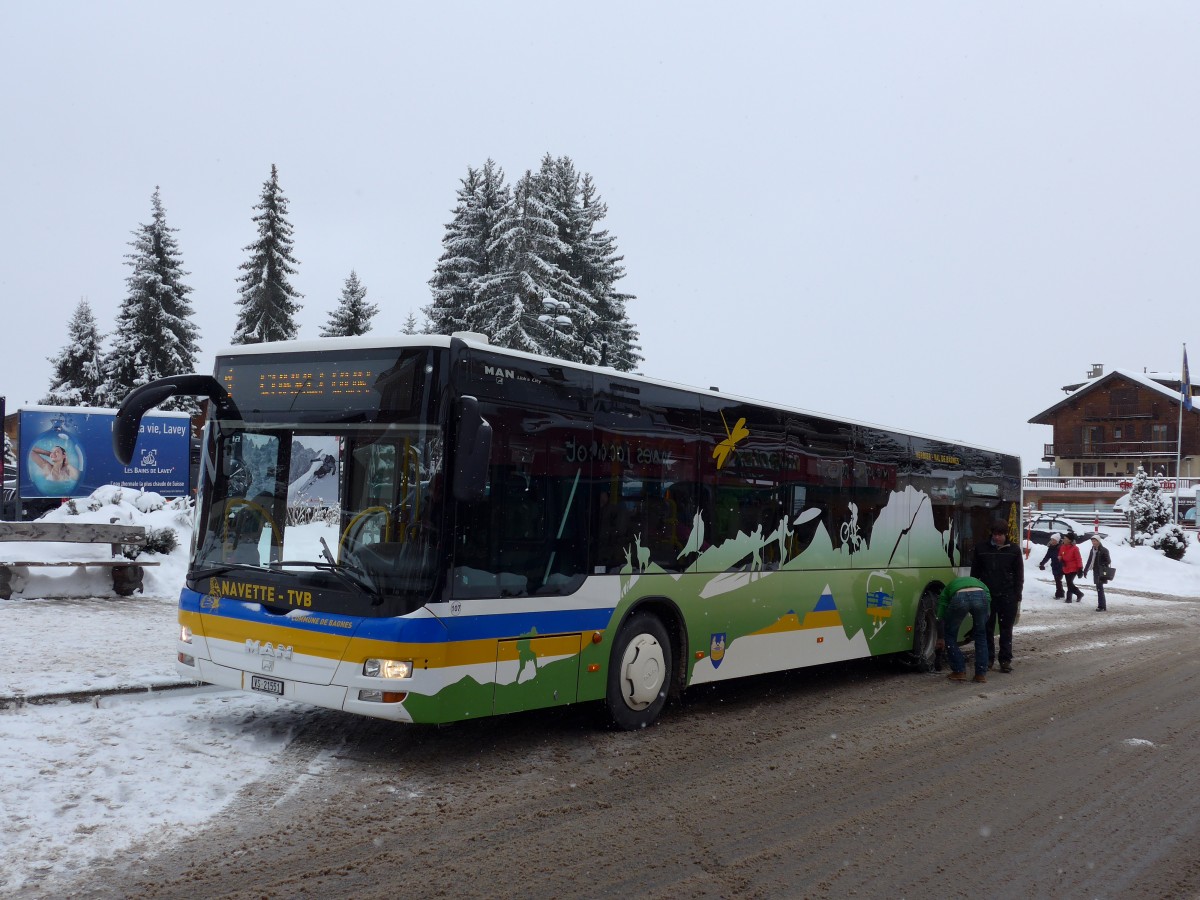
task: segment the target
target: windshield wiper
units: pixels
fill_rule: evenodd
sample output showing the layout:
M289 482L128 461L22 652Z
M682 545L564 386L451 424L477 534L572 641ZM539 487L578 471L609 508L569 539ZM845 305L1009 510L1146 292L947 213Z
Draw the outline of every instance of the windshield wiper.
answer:
M287 560L268 563L271 571L278 571L287 566L304 566L330 572L348 584L365 591L378 600L380 596L378 589L366 578L344 564L339 564L335 562L322 562L310 560Z
M206 568L193 569L189 572L189 576L193 578L203 578L210 577L232 571L252 571L257 572L262 570L261 566L244 563L222 563Z

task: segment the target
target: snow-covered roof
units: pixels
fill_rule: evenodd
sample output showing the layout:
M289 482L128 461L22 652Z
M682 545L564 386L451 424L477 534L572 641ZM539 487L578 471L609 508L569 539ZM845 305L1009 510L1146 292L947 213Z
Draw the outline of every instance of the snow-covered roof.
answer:
M358 350L413 346L449 347L451 336L426 334L414 335L367 334L362 336L326 338L232 345L216 352L215 357L285 353L320 352L347 349ZM486 346L482 341L478 346Z
M1032 424L1052 424L1044 420L1051 414L1073 400L1115 378L1120 377L1153 391L1168 399L1179 402L1181 390L1164 385L1161 381L1173 381L1176 385L1180 384L1180 375L1167 373L1146 373L1118 368L1106 373L1102 376L1085 382L1054 404L1027 420ZM1191 382L1194 387L1197 382Z

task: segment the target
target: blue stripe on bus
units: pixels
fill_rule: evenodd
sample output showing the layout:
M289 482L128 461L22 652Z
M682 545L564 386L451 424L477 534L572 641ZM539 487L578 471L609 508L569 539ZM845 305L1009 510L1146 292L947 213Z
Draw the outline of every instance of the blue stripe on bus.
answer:
M534 633L542 635L604 630L610 624L613 610L609 609L586 609L504 614L485 616L458 617L442 621L448 640L457 641L509 638L517 636L527 636Z
M501 639L534 634L554 634L604 630L610 624L613 610L608 608L451 617L447 619L390 617L362 618L313 611L312 618L344 623L358 623L352 634L357 638L383 641L396 640L417 643ZM180 609L187 612L215 615L237 620L289 626L323 633L347 635L351 628L270 613L259 605L246 601L223 599L214 606L208 596L184 587L180 597Z

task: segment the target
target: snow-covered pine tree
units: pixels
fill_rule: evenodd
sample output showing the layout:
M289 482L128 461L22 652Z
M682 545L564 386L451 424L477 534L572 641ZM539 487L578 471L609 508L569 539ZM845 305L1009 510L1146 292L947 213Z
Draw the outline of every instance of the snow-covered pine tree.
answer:
M477 279L474 301L467 311L466 320L500 346L572 359L581 359L582 337L593 320L588 296L559 263L571 250L559 237L555 216L548 199L547 186L541 175L527 171L515 186L488 252L500 262L497 273ZM551 320L564 316L571 323L559 325ZM558 305L549 309L546 300Z
M556 261L588 296L589 315L580 318L576 325L584 345L581 349L581 361L598 363L602 356L607 364L622 370L633 370L642 359L636 331L628 320L625 303L635 297L615 291L614 285L625 273L613 238L607 231L598 229L597 224L607 213L607 206L599 199L591 175L578 173L570 157L564 156L555 159L546 153L539 173L551 215L559 229L559 237L569 250Z
M253 217L258 233L257 240L243 248L252 255L240 267L238 304L240 309L232 343L242 344L294 339L298 333L295 317L301 306L297 301L302 297L289 283L288 276L296 274L298 264L292 253L292 227L287 218L288 202L279 185L276 165L272 164L270 178L264 183L260 202L253 208L259 212Z
M1167 500L1163 495L1158 481L1147 474L1140 466L1132 484L1128 508L1132 519L1132 533L1130 544L1134 546L1141 546L1151 541L1153 537L1171 518L1171 511Z
M474 307L478 282L496 273L499 263L491 251L496 227L511 199L511 189L506 185L504 171L488 158L481 171L469 167L467 177L460 182L452 221L447 224L442 243L444 248L429 282L433 301L423 309L428 322L427 333L446 334L461 330L481 330L481 322L469 320L467 310Z
M195 368L199 331L192 321L193 309L187 297L193 290L181 280L190 273L183 271L178 245L173 235L178 230L167 226L159 190L157 186L152 196L152 220L134 232L135 238L130 244L134 251L125 257L133 272L127 279L128 293L118 314L110 351L105 364L104 401L111 405L119 404L133 388L162 377L191 373ZM176 398L163 404L164 408L196 411L195 398Z
M406 335L415 335L420 333L417 319L414 313L410 311L404 322L402 329L402 333Z
M105 380L102 337L87 299L81 299L68 323L67 343L59 354L48 359L54 366L49 392L40 402L47 405L88 407L104 405L103 387Z
M366 302L367 288L361 284L355 271L352 270L345 283L338 306L330 313L329 322L321 328L320 337L354 336L365 334L371 330L371 320L379 310L379 305Z
M635 299L635 295L620 292L614 286L624 275L623 256L617 252L615 238L606 230L598 228L598 224L607 214L607 206L599 197L590 174L584 173L580 181L579 225L577 229L579 241L574 257L572 273L591 297L596 319L607 343L606 363L621 371L632 371L643 359L638 342L639 334L627 315L627 303Z

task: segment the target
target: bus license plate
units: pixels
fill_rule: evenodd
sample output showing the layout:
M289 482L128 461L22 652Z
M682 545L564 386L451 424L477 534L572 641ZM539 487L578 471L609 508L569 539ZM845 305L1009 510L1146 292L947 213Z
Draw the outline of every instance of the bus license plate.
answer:
M252 676L251 681L251 690L273 694L279 696L284 696L284 683L280 680L258 676Z

